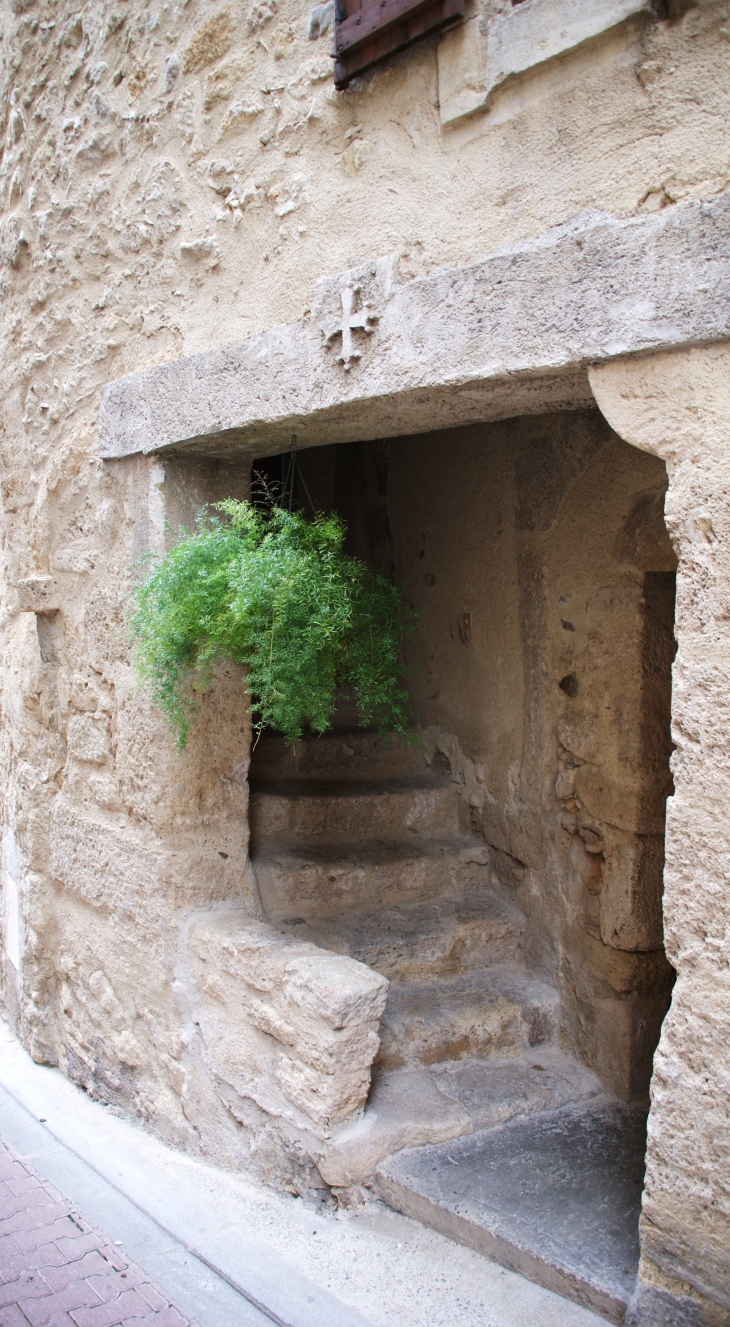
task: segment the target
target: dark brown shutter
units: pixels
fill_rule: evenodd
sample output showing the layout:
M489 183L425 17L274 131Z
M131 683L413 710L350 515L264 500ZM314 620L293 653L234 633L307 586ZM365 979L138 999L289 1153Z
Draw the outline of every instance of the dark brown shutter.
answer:
M451 25L464 14L464 0L336 0L335 35L335 87L345 89L353 77L394 52L412 43L429 32Z

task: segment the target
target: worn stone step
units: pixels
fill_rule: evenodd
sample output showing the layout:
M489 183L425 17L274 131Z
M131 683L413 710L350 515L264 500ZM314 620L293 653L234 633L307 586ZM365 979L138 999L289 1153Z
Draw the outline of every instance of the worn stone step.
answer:
M442 1095L458 1103L469 1114L471 1131L482 1130L502 1123L515 1116L553 1109L564 1104L602 1095L604 1090L600 1079L582 1064L553 1044L528 1047L521 1055L492 1059L471 1058L432 1065L429 1070L430 1076Z
M321 1170L326 1182L345 1189L371 1178L381 1161L404 1148L417 1148L426 1144L446 1141L523 1116L598 1096L603 1090L600 1080L554 1045L530 1048L523 1055L485 1060L469 1059L430 1066L376 1072L364 1115L338 1129L327 1144Z
M432 773L443 774L448 771L448 763L441 754L429 764L427 751L416 737L410 739L397 735L356 732L346 734L330 733L308 738L288 746L280 735L266 734L259 739L252 754L250 775L252 782L270 782L294 778L337 778L373 780L417 776Z
M638 1229L644 1169L646 1109L597 1098L520 1118L458 1140L403 1151L379 1165L376 1181L381 1196L393 1207L540 1284L593 1309L615 1323L622 1324L635 1281L639 1256Z
M461 898L442 898L429 903L403 904L371 910L361 909L335 917L304 919L272 918L284 932L312 942L323 948L358 959L391 980L395 978L412 981L463 975L477 967L507 963L518 959L526 919L520 910L489 892L481 891Z
M378 783L325 779L295 779L273 783L258 783L252 787L250 806L251 835L254 843L283 836L315 840L390 838L413 835L440 837L457 834L461 827L460 801L455 788L450 782L435 782L426 776L420 779L382 781Z
M481 973L446 981L391 983L380 1029L381 1044L376 1061L384 1070L411 1064L430 1064L476 1056L487 1058L548 1043L555 1037L558 1023L558 994L553 988L528 976L518 966L494 966Z
M487 889L489 853L484 843L470 835L429 840L415 835L406 839L367 839L362 841L300 842L289 839L254 843L252 863L266 914L273 919L290 919L296 924L304 924L317 915L334 915L360 908L373 908L433 899L445 895L463 895Z

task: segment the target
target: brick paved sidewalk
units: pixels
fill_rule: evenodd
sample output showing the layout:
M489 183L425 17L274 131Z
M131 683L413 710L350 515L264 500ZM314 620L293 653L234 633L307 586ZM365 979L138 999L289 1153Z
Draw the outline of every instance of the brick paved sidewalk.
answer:
M49 1181L0 1139L0 1327L183 1327L195 1327L190 1318L183 1315L126 1256L98 1230L92 1227Z

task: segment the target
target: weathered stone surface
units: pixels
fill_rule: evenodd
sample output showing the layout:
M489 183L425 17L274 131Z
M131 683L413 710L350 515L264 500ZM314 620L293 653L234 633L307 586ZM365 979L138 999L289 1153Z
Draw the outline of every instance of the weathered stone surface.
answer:
M377 1031L385 1002L388 981L356 961L281 936L273 927L227 912L216 918L194 924L189 941L193 977L198 988L199 1022L211 1071L232 1085L242 1098L253 1097L268 1113L314 1129L317 1136L326 1139L334 1127L361 1111L370 1088L370 1068L379 1044Z
M622 1323L639 1261L638 1225L645 1139L645 1110L622 1107L600 1100L516 1121L450 1144L404 1152L380 1166L377 1177L379 1190L394 1206L543 1284L593 1308L616 1323Z
M436 896L427 904L384 904L378 908L349 910L342 914L334 914L326 896L310 913L310 920L281 916L274 899L267 900L269 913L284 932L315 942L332 951L346 953L389 977L395 975L406 980L417 980L432 976L454 976L465 972L475 964L507 962L518 958L525 919L520 910L488 892L475 892L462 898Z
M687 1283L698 1296L726 1309L730 1269L727 1214L730 1209L730 1158L725 1140L726 1088L730 1072L727 991L728 935L728 862L730 849L721 808L730 782L727 742L718 738L727 713L727 686L721 694L716 681L728 658L727 595L730 513L727 502L730 419L730 352L725 345L592 369L591 376L595 394L607 418L632 444L664 457L668 467L667 522L679 556L676 631L678 643L673 700L673 735L676 747L672 762L676 790L668 805L664 909L665 944L679 977L655 1060L649 1133L647 1183L642 1216L642 1248L665 1275ZM646 1294L637 1308L638 1321L652 1322L658 1311L656 1295Z
M365 1115L334 1132L317 1164L324 1179L333 1186L345 1189L370 1178L383 1160L404 1150L446 1141L500 1124L517 1115L521 1116L551 1109L600 1094L600 1081L555 1047L532 1048L526 1055L490 1060L473 1059L376 1074Z
M600 36L630 18L655 16L655 7L650 0L607 0L598 7L589 0L533 0L528 6L496 9L487 20L479 9L441 40L438 48L439 104L441 125L451 125L485 106L496 89L510 80Z
M506 80L558 56L598 36L630 18L641 15L651 16L656 12L652 0L606 0L598 6L584 0L532 0L530 4L517 6L493 17L489 25L485 81L487 95Z
M487 91L485 86L487 35L483 16L477 12L445 35L438 44L438 67L439 113L442 126L452 125L483 107L487 99Z
M560 415L539 426L534 411L592 403L583 360L727 334L727 267L703 256L729 181L726 12L722 0L670 0L657 22L629 21L495 88L488 113L440 128L436 44L422 42L340 95L333 93L326 41L310 43L299 4L224 6L230 25L202 0L130 12L109 0L53 7L3 4L0 74L6 111L0 167L0 297L2 301L2 708L0 800L17 890L17 966L8 955L0 974L5 1008L29 1049L179 1146L303 1192L322 1186L316 1135L245 1099L212 1071L186 997L194 987L182 956L190 911L222 904L261 912L247 858L248 706L236 671L217 677L183 758L132 679L123 605L143 554L161 550L207 501L247 494L251 451L288 448L293 430L306 442L374 437L504 416L504 431L442 438L447 465L424 437L401 442L400 495L413 520L402 554L412 602L433 603L434 645L416 690L437 749L450 760L469 816L492 845L489 861L427 856L419 844L407 858L281 861L295 915L311 875L333 874L332 895L350 903L367 884L425 900L446 881L478 889L484 876L525 911L530 961L559 974L567 1040L587 1057L599 1052L627 1095L644 1089L632 1067L652 1054L663 977L661 952L613 947L645 944L657 920L621 869L601 900L598 868L628 836L659 836L661 784L642 776L661 755L638 742L636 668L657 659L630 647L642 630L641 578L673 572L661 545L663 485L656 457L636 510L601 505L630 448L604 447L601 461ZM662 1222L645 1230L665 1263L680 1263L716 1310L725 1283L724 938L727 693L721 466L706 472L700 447L677 491L688 587L680 606L681 655L674 669L683 787L670 807L671 855L686 864L667 897L667 927L684 966L666 1045L679 1054L657 1073L653 1176ZM148 422L131 414L124 449L150 450L216 427L249 429L239 458L131 455L100 465L96 433L101 387L157 366L176 384ZM318 327L339 310L342 280L315 284L324 272L360 273L383 318L348 377L323 349ZM226 384L229 416L213 386L206 414L189 358L230 344L274 349ZM110 741L101 763L68 751L88 718ZM585 634L561 626L563 580L586 605ZM370 532L385 529L388 505L377 460L361 486L381 494ZM656 392L646 376L641 387L655 413L682 394L669 374ZM510 9L521 23L539 6L488 0L482 18ZM376 255L399 251L402 286ZM281 388L304 371L303 395L285 400ZM585 263L569 227L577 213L587 244ZM471 516L489 510L489 538ZM586 208L621 221L585 222ZM595 21L615 6L583 6ZM554 282L558 250L566 280Z
M379 266L353 271L347 279L371 289L379 320L357 371L346 375L324 344L320 321L338 305L338 279L319 287L311 317L279 328L245 343L137 373L104 388L99 424L100 455L108 459L187 443L216 454L241 445L260 455L285 448L294 429L300 445L395 435L462 422L587 403L582 365L628 353L730 337L730 258L730 197L714 202L667 210L656 216L622 221L600 215L581 218L537 242L505 249L481 264L387 288Z
M377 1076L366 1113L359 1119L339 1130L329 1142L319 1166L320 1172L328 1183L337 1187L347 1188L371 1177L380 1161L404 1148L457 1138L470 1129L470 1114L458 1103L441 1093L433 1076L423 1069L407 1069Z
M445 839L459 834L461 828L458 796L453 787L446 785L440 787L425 778L419 782L406 780L368 784L362 780L351 783L341 780L330 784L320 779L315 786L302 780L269 784L257 783L251 804L251 831L260 838L304 836L311 840L323 839L329 842L339 840L395 839L403 835Z

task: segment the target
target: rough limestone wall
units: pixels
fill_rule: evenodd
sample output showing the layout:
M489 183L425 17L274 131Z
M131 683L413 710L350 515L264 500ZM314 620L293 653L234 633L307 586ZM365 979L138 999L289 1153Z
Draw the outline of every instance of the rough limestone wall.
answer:
M602 411L625 439L665 459L670 478L665 515L678 558L676 629L678 647L673 680L674 795L668 803L665 884L665 931L667 952L677 972L677 983L656 1056L649 1127L648 1167L641 1222L642 1262L631 1327L649 1327L660 1322L726 1327L730 1320L730 1141L727 1124L730 1065L730 841L727 819L730 778L728 751L730 648L727 605L730 582L730 349L725 345L613 364L592 372L592 385Z
M340 96L331 89L328 38L307 41L307 14L290 2L142 5L2 0L0 58L2 125L0 256L4 390L2 403L3 921L5 1003L36 1057L57 1061L90 1089L142 1114L162 1135L237 1163L247 1150L196 1059L196 1035L176 977L183 921L195 909L238 902L257 907L246 874L245 722L240 713L241 679L224 676L187 757L179 762L160 720L134 689L122 620L132 561L163 542L165 513L190 513L197 501L241 485L245 476L160 467L154 459L99 465L95 427L101 385L134 369L237 339L302 313L316 279L358 258L401 250L406 274L464 262L595 206L622 214L724 190L728 179L726 3L702 3L675 23L633 24L504 90L489 114L442 136L438 121L435 43L425 42Z

